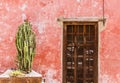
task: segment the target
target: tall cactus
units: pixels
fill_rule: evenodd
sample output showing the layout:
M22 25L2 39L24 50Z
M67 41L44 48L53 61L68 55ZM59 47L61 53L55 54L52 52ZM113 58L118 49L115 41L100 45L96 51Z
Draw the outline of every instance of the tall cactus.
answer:
M25 20L23 24L22 24L17 28L19 28L17 33L16 36L16 46L18 53L17 57L17 61L18 65L17 63L19 70L23 71L27 73L31 72L32 68L32 65L33 59L35 55L36 42L35 41L35 35L32 30L32 26L29 21Z

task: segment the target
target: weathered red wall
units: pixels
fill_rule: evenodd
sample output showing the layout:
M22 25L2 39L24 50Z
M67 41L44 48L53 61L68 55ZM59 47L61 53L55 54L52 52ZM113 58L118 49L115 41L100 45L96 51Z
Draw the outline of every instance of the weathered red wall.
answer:
M18 28L18 26L22 23L25 18L28 18L31 22L33 26L34 32L35 30L37 40L37 44L36 55L34 60L33 69L38 72L46 75L46 83L61 83L62 78L61 61L61 41L62 35L61 30L62 32L62 27L58 25L57 20L57 18L62 17L68 17L72 18L77 17L102 17L102 0L0 0L0 72L4 72L7 68L15 67L15 59L16 55L15 38L16 32ZM101 37L100 46L101 44L100 51L100 56L99 61L100 59L100 65L99 70L100 68L99 75L99 83L120 83L120 41L120 22L120 10L119 12L120 6L120 0L105 0L105 15L107 19L106 24L106 29L102 32L100 33Z

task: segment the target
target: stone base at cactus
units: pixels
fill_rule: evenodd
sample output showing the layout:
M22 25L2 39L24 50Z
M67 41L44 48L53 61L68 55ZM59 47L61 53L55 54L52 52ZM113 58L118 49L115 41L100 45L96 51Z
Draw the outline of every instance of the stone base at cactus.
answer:
M28 74L25 74L25 75L21 77L22 76L18 77L20 76L14 77L12 76L11 78L10 73L14 71L12 70L8 70L10 69L6 70L3 74L0 75L0 83L35 83L33 82L38 83L43 83L42 80L42 75L38 73L33 70L31 70L33 71Z
M42 79L42 75L38 73L33 70L28 74L25 74L24 78L25 77L41 77ZM6 70L2 75L1 73L0 78L5 78L6 77L7 78L11 76L9 76L10 74L13 70L7 69L9 70Z

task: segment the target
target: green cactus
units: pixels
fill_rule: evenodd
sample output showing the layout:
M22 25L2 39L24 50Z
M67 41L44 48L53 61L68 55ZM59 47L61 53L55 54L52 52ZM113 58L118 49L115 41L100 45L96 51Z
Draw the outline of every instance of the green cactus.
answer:
M18 69L25 72L26 73L27 73L31 72L32 68L32 65L33 59L35 55L36 42L35 41L35 35L32 30L32 26L29 21L25 20L23 24L22 24L17 28L19 28L17 33L16 36L16 47L18 52L17 57L17 63Z

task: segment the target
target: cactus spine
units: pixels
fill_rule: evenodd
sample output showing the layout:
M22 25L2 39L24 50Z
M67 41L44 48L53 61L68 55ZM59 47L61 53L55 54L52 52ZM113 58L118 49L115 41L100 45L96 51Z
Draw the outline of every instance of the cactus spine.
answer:
M18 65L17 63L19 70L26 72L24 73L28 73L31 72L32 68L32 65L33 59L35 55L36 42L35 41L35 35L32 31L32 26L26 19L23 24L22 24L17 28L19 28L17 33L16 36L16 46L18 53L17 57L17 61Z

